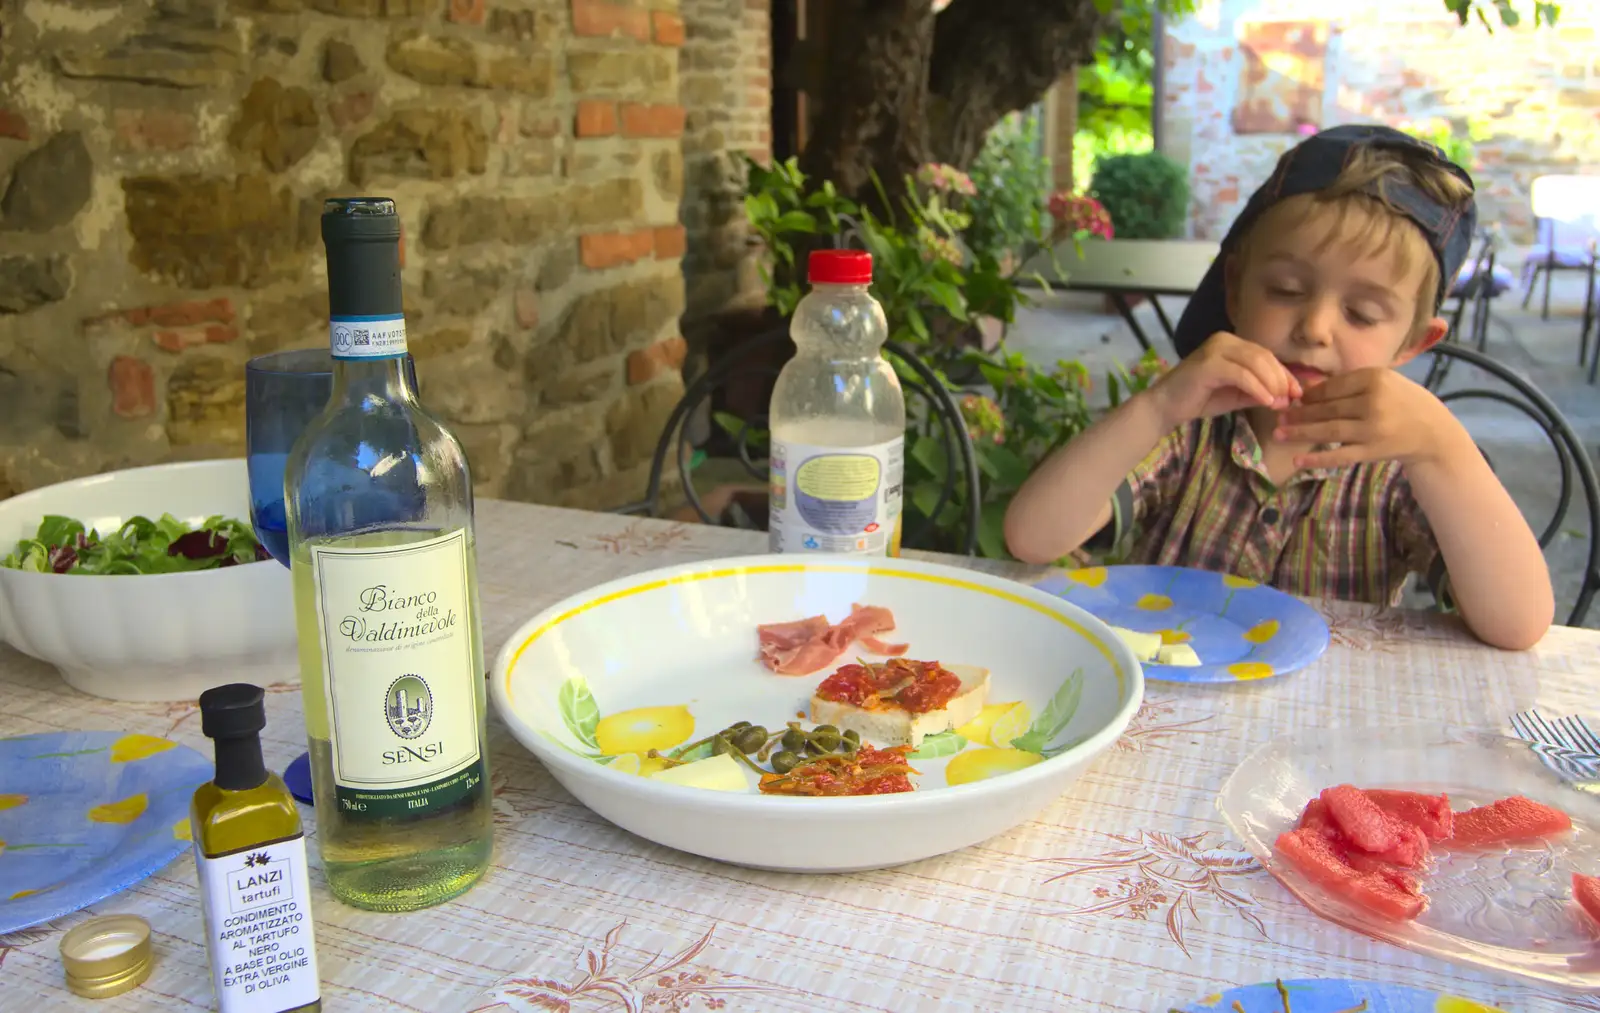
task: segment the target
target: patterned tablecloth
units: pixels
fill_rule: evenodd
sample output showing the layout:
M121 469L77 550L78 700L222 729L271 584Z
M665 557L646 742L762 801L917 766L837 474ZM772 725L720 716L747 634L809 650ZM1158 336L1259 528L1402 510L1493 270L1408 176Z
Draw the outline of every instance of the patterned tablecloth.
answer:
M1300 977L1353 977L1452 990L1511 1011L1600 1010L1600 998L1564 994L1428 959L1337 927L1303 908L1229 838L1214 803L1218 787L1249 748L1284 730L1429 721L1500 727L1514 710L1572 713L1600 698L1600 632L1558 627L1532 652L1502 653L1478 645L1442 616L1324 603L1334 644L1316 665L1285 678L1226 687L1148 684L1145 702L1123 739L1035 821L966 851L888 871L823 878L749 871L670 851L618 830L580 805L491 717L498 852L488 877L464 897L425 912L396 916L354 911L328 896L310 847L324 1008L419 1011L847 1011L862 1010L1159 1011L1235 984ZM765 550L764 535L485 500L479 510L485 648L491 658L514 628L541 608L585 587L657 566ZM135 912L153 926L156 965L146 985L96 1004L65 992L57 949L59 937L89 911L0 938L0 1010L175 1010L212 1008L194 866L187 855L131 889L92 906L91 913ZM119 704L74 693L48 667L0 646L0 735L95 727L169 736L209 753L193 704ZM268 694L267 758L279 771L305 747L298 689L278 684ZM953 560L1032 582L1047 571L979 561Z

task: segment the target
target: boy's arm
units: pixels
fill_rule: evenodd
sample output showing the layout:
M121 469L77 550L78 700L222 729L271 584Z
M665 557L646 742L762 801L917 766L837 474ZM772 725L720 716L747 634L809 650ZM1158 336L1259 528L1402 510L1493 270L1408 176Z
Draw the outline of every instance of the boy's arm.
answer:
M1010 553L1026 563L1048 564L1075 550L1107 523L1112 514L1111 499L1121 481L1173 430L1192 421L1258 405L1284 408L1302 392L1297 381L1269 351L1231 334L1219 331L1145 391L1138 393L1054 453L1026 481L1007 509L1003 530Z
M1512 651L1530 648L1542 638L1553 621L1554 602L1548 566L1538 542L1519 509L1460 424L1451 418L1438 455L1405 466L1415 499L1431 526L1448 573L1451 595L1464 621L1482 641Z
M1339 446L1300 455L1295 462L1301 468L1339 467L1366 460L1397 460L1403 465L1414 496L1432 529L1449 574L1451 594L1466 624L1481 641L1504 649L1524 650L1540 640L1552 623L1554 608L1549 572L1538 542L1519 510L1461 424L1435 395L1392 369L1374 368L1343 374L1310 389L1300 405L1281 418L1277 439Z
M1112 496L1131 471L1170 431L1156 402L1148 390L1135 395L1052 454L1019 489L1007 509L1003 528L1008 550L1020 561L1035 564L1050 564L1078 548L1112 519Z

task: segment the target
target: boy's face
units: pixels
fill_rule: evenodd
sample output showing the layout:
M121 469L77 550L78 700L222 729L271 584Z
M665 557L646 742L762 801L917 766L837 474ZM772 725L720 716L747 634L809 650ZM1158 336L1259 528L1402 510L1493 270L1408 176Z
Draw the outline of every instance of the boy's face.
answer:
M1263 218L1243 257L1231 258L1227 266L1229 312L1239 336L1268 349L1287 366L1303 386L1311 386L1331 376L1362 369L1398 365L1416 356L1443 336L1446 322L1434 317L1422 339L1410 344L1429 254L1424 244L1403 259L1391 244L1375 251L1370 243L1326 239L1337 226L1337 211L1322 207L1291 228L1271 214Z

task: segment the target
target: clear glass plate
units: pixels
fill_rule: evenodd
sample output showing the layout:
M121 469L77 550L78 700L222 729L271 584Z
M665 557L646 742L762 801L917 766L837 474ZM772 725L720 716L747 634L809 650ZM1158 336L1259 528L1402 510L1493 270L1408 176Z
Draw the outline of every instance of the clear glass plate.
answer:
M1496 734L1437 727L1317 730L1276 738L1245 759L1224 784L1217 804L1237 838L1285 887L1315 913L1345 927L1430 956L1563 986L1600 991L1600 937L1571 899L1571 873L1600 874L1600 798L1563 783L1540 763L1525 742ZM1546 839L1480 851L1450 851L1441 843L1420 878L1430 904L1413 923L1392 920L1355 906L1316 885L1278 856L1273 845L1280 833L1295 826L1308 800L1324 787L1340 783L1448 794L1456 812L1517 793L1563 810L1572 818L1573 829Z

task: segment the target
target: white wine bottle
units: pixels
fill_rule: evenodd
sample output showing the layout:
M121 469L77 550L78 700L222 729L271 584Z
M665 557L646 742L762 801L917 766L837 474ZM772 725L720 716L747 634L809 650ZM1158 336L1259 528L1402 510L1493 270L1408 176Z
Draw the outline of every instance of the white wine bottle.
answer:
M382 197L327 200L321 222L328 272L333 385L329 403L298 438L285 467L285 501L319 849L329 887L338 899L355 907L386 911L416 910L460 895L481 878L492 856L492 816L485 717L485 679L476 576L472 491L467 461L459 440L418 402L414 380L408 371L399 261L400 221L393 202Z

